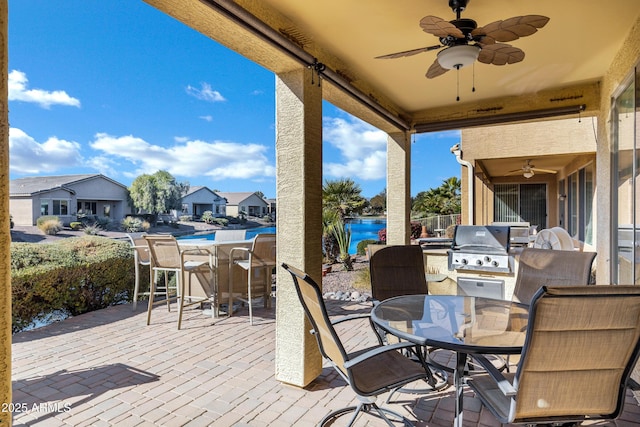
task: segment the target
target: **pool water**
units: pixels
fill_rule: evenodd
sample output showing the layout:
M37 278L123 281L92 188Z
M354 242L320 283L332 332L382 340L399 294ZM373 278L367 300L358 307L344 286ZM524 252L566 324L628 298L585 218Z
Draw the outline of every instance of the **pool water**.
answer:
M352 219L348 221L347 225L351 230L352 235L349 251L350 255L355 255L357 251L357 245L360 241L369 239L372 240L378 240L378 231L386 227L386 219L370 218L365 218L363 219ZM260 227L258 228L247 229L246 238L250 239L261 233L276 233L276 227ZM203 235L186 236L182 238L204 238L214 240L215 232Z

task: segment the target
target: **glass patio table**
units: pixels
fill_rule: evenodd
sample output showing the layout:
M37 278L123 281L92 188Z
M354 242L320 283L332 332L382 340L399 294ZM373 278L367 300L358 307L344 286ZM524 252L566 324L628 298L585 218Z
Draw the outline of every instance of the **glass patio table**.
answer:
M479 297L456 295L410 295L391 298L383 301L374 307L371 313L371 320L384 331L397 337L426 347L432 347L450 350L456 352L456 365L454 371L454 382L456 397L455 426L462 426L463 416L463 378L468 354L520 354L525 338L529 307L515 302Z

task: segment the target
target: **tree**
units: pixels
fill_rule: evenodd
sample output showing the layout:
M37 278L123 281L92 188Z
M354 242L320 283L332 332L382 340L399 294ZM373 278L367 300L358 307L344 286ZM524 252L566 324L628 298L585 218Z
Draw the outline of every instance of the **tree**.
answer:
M460 194L461 182L457 177L452 177L445 180L439 187L418 193L414 199L412 209L415 212L419 212L422 214L430 214L443 215L461 213L461 198Z
M371 198L369 202L372 212L376 214L382 214L386 209L387 197L386 192L386 188L375 196Z
M365 198L361 196L361 187L349 178L337 180L326 180L323 186L323 208L337 211L342 220L347 216L361 214L368 202Z
M189 183L178 183L172 175L166 171L160 170L152 175L144 174L136 178L129 189L129 192L133 206L136 210L154 214L166 213L173 209L180 209L182 195L188 191Z

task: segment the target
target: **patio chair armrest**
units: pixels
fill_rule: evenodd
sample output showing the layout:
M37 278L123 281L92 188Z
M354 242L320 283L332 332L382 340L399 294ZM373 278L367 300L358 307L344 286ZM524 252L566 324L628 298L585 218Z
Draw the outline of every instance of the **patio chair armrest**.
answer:
M507 397L511 397L516 396L517 390L513 386L504 376L501 371L497 368L484 356L475 354L471 356L486 372L496 383L501 392ZM473 381L473 376L471 376L471 381Z
M399 350L407 348L415 348L416 344L409 342L403 342L387 345L379 346L372 349L361 354L354 358L349 360L344 363L344 367L348 369L354 366L367 360L372 357L385 352Z
M234 257L234 253L239 252L244 252L250 255L251 251L249 248L241 247L233 247L235 248L231 248L229 252L229 259L232 264L235 259Z

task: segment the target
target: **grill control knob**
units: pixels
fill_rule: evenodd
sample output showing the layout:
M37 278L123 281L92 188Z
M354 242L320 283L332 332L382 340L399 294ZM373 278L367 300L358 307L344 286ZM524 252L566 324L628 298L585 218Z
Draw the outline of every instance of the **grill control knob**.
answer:
M481 265L483 264L483 261L479 259L476 261L476 265L480 266Z
M492 261L491 265L494 267L498 267L499 263L496 261Z
M491 262L491 258L489 256L485 256L484 258L484 262L488 263Z
M464 258L462 259L461 260L461 264L466 265L468 264L468 260Z

